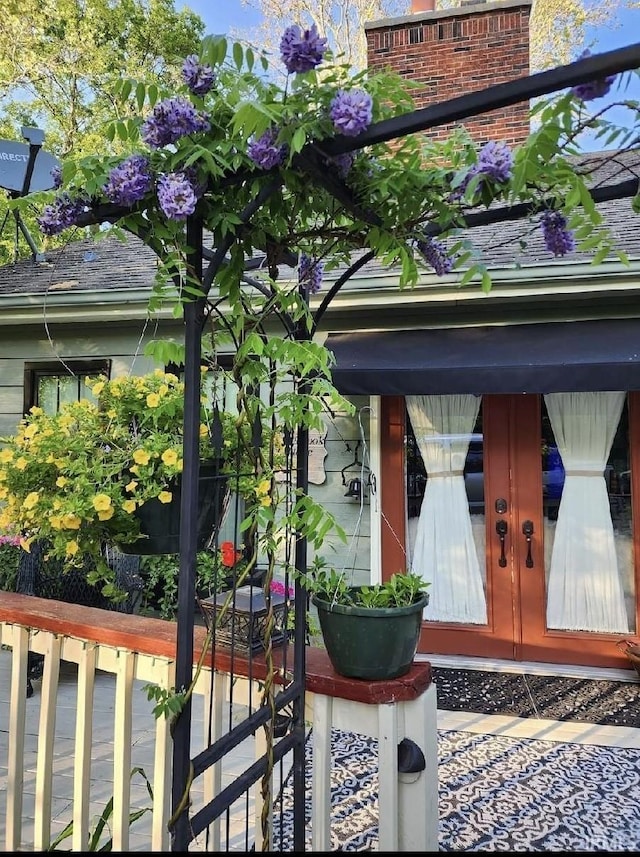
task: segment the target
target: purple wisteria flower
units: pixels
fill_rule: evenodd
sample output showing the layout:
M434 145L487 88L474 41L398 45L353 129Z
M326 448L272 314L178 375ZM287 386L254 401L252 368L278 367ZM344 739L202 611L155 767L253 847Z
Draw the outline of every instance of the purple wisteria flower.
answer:
M264 169L271 169L284 161L287 153L287 146L276 143L278 133L276 129L272 128L264 132L259 138L250 140L247 151L247 153L250 159L258 166Z
M575 249L575 240L572 232L567 227L567 221L565 216L561 212L557 211L547 210L542 215L541 221L545 245L548 251L554 254L554 256L563 256L571 252Z
M62 185L62 170L60 166L55 166L51 169L50 173L53 183L53 189L59 189Z
M209 131L210 125L208 118L198 110L186 99L177 96L166 99L155 106L151 115L143 124L141 131L142 140L152 148L159 148L178 141L182 137L192 133Z
M206 190L208 182L206 178L204 179L199 177L197 169L193 165L183 169L182 172L191 184L197 199L200 199Z
M196 54L192 54L185 59L182 69L182 75L184 80L191 92L198 96L202 96L209 92L215 84L216 80L215 74L210 65L199 62L199 58Z
M448 253L444 244L431 236L417 241L415 246L424 259L434 270L438 276L442 276L450 272L453 268L454 260Z
M281 39L280 46L281 58L286 68L289 73L306 72L311 70L320 64L327 47L327 39L319 37L315 23L308 29L303 30L298 24L287 27Z
M88 207L86 198L80 197L72 198L68 193L62 193L50 204L45 206L41 215L37 220L43 234L50 236L55 235L76 224L78 218Z
M490 177L495 181L500 183L504 183L509 181L512 175L513 167L513 158L512 153L507 143L490 141L484 145L479 154L477 165L478 172Z
M617 75L611 75L602 78L581 83L571 88L571 93L578 99L584 102L605 96L610 91L611 87L615 81ZM585 49L577 59L579 60L587 58L591 56L591 50Z
M471 181L475 176L479 176L478 188L487 178L497 183L505 183L509 181L512 175L513 167L513 155L508 145L502 142L490 141L483 146L478 156L478 161L471 166L463 180L450 196L454 200L459 199L463 196Z
M170 220L183 220L195 211L198 198L193 186L186 175L182 172L161 175L158 180L157 191L159 205L163 212Z
M363 90L340 90L333 98L330 108L330 117L336 130L347 136L356 136L367 128L372 120L372 107L373 103L371 95Z
M344 179L349 173L355 160L355 153L349 152L333 156L333 157L328 160L328 164L336 167L339 176Z
M104 193L111 202L121 205L130 206L142 199L152 188L153 184L149 159L142 155L132 155L111 170L109 177L104 187Z
M320 289L322 284L323 270L323 266L320 261L302 253L299 261L298 274L299 283L302 288L307 289L309 294L316 294Z

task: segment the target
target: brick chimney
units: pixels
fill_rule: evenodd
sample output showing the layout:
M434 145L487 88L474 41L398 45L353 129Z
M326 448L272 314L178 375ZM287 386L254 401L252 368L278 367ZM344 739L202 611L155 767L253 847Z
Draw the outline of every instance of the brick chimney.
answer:
M368 51L368 67L373 71L392 70L422 86L412 92L416 107L420 108L529 74L529 25L532 0L496 0L489 2L465 0L459 8L434 11L435 0L412 0L412 11L410 15L365 23ZM529 133L529 103L524 102L512 107L494 111L467 120L463 123L479 145L490 140L499 140L514 146L522 143ZM434 138L446 137L452 126L427 132Z

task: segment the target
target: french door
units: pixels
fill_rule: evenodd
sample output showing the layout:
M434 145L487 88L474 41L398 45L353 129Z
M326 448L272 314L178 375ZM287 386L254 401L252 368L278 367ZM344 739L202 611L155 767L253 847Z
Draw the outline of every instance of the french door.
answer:
M638 579L633 558L638 555L631 507L640 465L640 393L565 393L550 395L486 395L473 402L471 397L391 397L382 399L382 543L383 577L408 564L432 582L432 600L425 613L419 649L423 653L465 655L503 659L611 667L629 665L615 643L638 633Z

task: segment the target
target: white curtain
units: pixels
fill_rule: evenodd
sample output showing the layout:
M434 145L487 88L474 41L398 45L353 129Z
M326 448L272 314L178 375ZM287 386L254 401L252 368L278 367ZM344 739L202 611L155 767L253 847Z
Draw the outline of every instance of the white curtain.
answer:
M556 393L545 395L545 402L565 471L565 480L559 507L548 580L547 605L547 628L615 633L627 633L629 629L622 585L618 568L615 540L604 472L625 400L625 392L585 392L581 393Z
M470 440L480 405L480 398L472 395L421 395L406 397L407 410L427 474L426 488L421 507L412 559L412 571L430 582L430 601L424 612L424 619L464 623L485 624L487 620L486 601L472 528L464 482L463 470Z

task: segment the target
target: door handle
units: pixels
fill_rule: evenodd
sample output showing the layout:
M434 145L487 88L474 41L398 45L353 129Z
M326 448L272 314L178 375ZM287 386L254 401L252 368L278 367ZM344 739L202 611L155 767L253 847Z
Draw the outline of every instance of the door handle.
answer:
M527 568L533 568L534 565L532 555L532 536L534 532L534 526L532 521L528 520L523 522L522 531L525 536L527 547L527 554L525 564Z
M496 523L496 531L499 538L501 551L498 563L499 567L506 567L507 563L505 552L505 540L508 530L508 526L506 520L498 520Z

